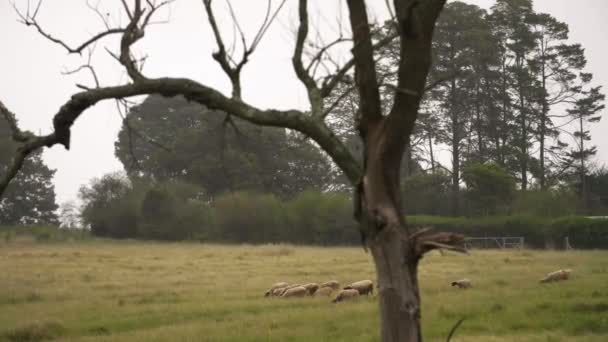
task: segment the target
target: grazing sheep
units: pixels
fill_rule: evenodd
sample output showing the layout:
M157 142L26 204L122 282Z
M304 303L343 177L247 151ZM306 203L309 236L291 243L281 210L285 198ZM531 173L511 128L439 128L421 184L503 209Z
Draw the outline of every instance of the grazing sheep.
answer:
M316 283L309 283L302 286L307 289L309 295L312 295L319 287L320 286Z
M356 298L360 295L359 291L355 289L342 289L338 294L334 300L332 300L332 303L335 303L340 302L346 300L350 300Z
M308 291L305 287L301 286L297 286L289 289L284 292L284 293L280 296L284 298L297 297L303 297L307 295Z
M276 290L277 292L277 296L281 296L288 290L292 288L303 286L300 284L293 284Z
M373 282L370 280L363 280L352 283L344 288L345 290L350 289L354 289L358 291L360 295L366 295L373 294Z
M280 289L288 286L289 284L286 282L279 282L274 284L273 284L270 289L265 292L265 297L271 296L275 295L275 291L278 289Z
M546 277L540 280L540 283L554 282L569 279L570 273L573 271L570 269L561 269L559 270L554 272L548 273Z
M453 287L455 286L461 289L467 289L473 286L470 280L466 278L463 279L455 281L452 282L451 285Z
M334 290L330 287L326 286L325 287L321 287L314 292L313 295L316 296L330 296Z
M279 287L281 288L277 288L271 291L270 296L279 296L284 292L286 287Z
M334 290L336 290L340 288L340 283L336 280L333 280L325 282L320 285L321 288L326 287L328 287Z

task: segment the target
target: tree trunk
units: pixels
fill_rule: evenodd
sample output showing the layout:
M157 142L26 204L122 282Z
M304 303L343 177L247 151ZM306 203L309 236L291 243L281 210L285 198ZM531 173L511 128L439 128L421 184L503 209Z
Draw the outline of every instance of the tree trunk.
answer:
M428 135L429 145L429 149L431 166L431 170L432 174L435 174L435 166L434 153L432 137L432 133L430 131Z
M417 276L418 261L414 251L410 246L403 213L401 211L401 203L399 188L402 151L397 151L387 145L384 131L386 121L382 120L370 133L365 144L365 166L361 192L361 223L367 245L370 249L376 267L380 310L382 326L381 333L383 342L421 341L420 312L420 300Z
M518 77L518 91L520 110L520 126L521 134L519 143L520 151L520 157L519 157L521 177L521 189L526 192L528 185L528 153L527 138L528 134L527 129L527 113L525 107L525 98L523 81L521 73L524 66L524 59L522 56L518 56L518 60L517 64L520 69Z
M460 161L460 135L459 137L460 130L457 110L456 107L456 83L455 79L452 79L450 102L452 139L451 143L452 153L452 189L451 193L452 199L452 216L458 216L460 212L459 203Z
M548 110L547 95L546 82L546 72L545 68L544 55L543 55L541 71L542 83L542 107L541 120L539 130L540 153L539 157L540 169L540 187L542 191L546 190L545 161L545 141L547 120Z

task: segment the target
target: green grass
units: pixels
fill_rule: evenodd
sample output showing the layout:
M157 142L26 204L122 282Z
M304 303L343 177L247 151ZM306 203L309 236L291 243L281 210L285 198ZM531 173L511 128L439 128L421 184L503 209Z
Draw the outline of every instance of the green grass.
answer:
M0 341L35 341L47 339L66 341L378 341L377 305L374 298L362 298L355 302L331 304L327 298L267 299L262 296L268 285L278 281L305 282L337 279L344 283L367 278L375 279L371 257L359 248L334 248L278 246L229 246L188 243L163 244L159 243L102 241L41 243L26 241L0 242ZM467 256L431 254L422 261L420 271L423 305L423 327L426 341L443 341L454 323L462 317L466 318L453 341L608 341L608 252L479 251ZM543 275L559 268L573 268L573 279L562 283L541 285L537 282ZM469 290L458 290L450 287L448 282L463 277L471 278L475 287Z

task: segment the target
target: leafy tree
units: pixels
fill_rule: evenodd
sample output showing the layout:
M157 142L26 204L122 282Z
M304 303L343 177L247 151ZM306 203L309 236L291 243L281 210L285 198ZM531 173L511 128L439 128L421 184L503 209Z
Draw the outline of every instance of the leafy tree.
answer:
M93 179L88 186L82 186L79 191L79 197L83 204L81 214L81 218L84 226L90 228L94 235L103 237L130 238L136 237L137 233L137 224L139 217L139 199L133 196L133 189L131 181L124 174L118 173L104 175L104 176L98 179Z
M290 196L307 188L321 189L326 185L329 169L328 159L321 154L318 148L306 140L279 128L267 128L253 125L239 118L228 116L223 112L206 109L198 104L186 101L182 98L165 98L151 95L140 105L132 108L124 120L116 147L116 154L130 175L150 177L159 180L180 180L201 186L212 196L228 191L247 190L269 192L283 196Z
M442 171L438 171L433 173L419 173L408 178L404 181L403 188L403 205L408 214L415 215L447 215L449 212L449 205L448 200L450 196L450 189L451 179L449 175Z
M81 228L82 226L80 218L80 211L76 202L72 201L66 201L59 206L59 220L62 228L73 229Z
M25 161L20 173L7 188L0 200L0 222L7 225L40 223L47 224L59 224L56 212L58 208L56 203L54 186L51 181L56 171L47 167L41 157L41 151L31 154ZM12 133L8 121L0 120L0 173L4 174L7 172L18 144L12 140ZM16 121L13 115L9 112L10 119Z
M516 189L515 180L502 168L495 164L491 163L489 164L473 164L466 166L463 175L467 188L467 196L473 204L477 212L485 215L489 215L506 212L508 206L514 198Z

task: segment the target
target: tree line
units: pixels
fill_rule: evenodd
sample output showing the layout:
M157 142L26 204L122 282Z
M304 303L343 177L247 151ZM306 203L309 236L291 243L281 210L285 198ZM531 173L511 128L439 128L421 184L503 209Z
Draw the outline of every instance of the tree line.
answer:
M403 204L409 214L464 216L505 215L524 212L544 216L568 213L603 214L608 203L607 171L591 162L598 149L590 144L589 124L600 120L604 97L600 87L593 86L592 75L584 70L586 63L583 46L568 42L568 26L547 14L534 12L530 0L500 0L488 11L459 1L446 5L437 23L433 42L434 60L419 117L401 166ZM241 192L270 195L283 202L306 192L349 194L352 190L347 179L323 152L302 134L284 129L257 126L221 111L212 110L178 97L149 96L142 104L131 107L124 119L115 148L116 157L122 162L130 183L151 185L175 182L196 186L209 203L229 193ZM4 224L57 222L57 206L51 181L54 171L46 167L38 153L29 158L21 174L10 187L0 203L1 220ZM331 97L327 122L354 155L360 155L362 143L353 125L359 105L352 78L344 77ZM387 109L394 99L393 83L397 76L399 45L396 41L375 51L382 101ZM8 127L3 121L0 125L3 142L0 148L0 165L5 168L16 145L11 141ZM372 30L374 41L380 41L395 34L393 25L388 23ZM450 163L445 166L438 154L440 147L449 151ZM81 197L85 209L91 200L82 189ZM61 216L70 214L69 208L62 207Z

